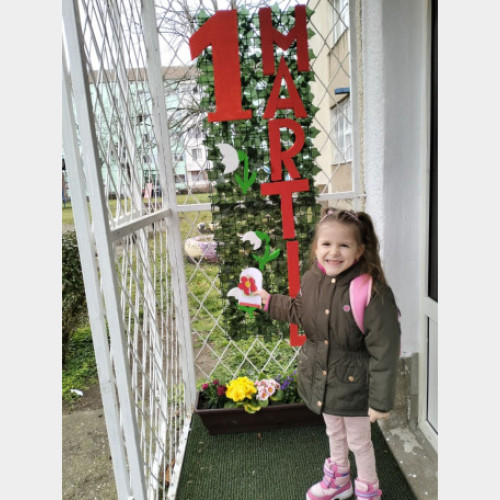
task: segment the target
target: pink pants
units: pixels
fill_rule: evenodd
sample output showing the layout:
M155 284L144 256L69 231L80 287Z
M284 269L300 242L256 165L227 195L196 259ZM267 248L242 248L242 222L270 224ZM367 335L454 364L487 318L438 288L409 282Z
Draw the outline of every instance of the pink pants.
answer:
M358 475L359 478L369 482L375 482L379 480L376 471L376 467L374 450L371 438L371 425L368 416L364 417L343 417L323 414L326 425L326 433L329 439L329 443L331 458L336 464L343 466L349 466L348 456L349 448L353 453L355 458Z

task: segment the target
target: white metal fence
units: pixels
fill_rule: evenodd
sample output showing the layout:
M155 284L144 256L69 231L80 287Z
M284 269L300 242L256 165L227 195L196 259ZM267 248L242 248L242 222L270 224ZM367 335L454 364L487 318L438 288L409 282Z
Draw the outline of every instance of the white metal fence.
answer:
M259 338L237 342L230 339L220 324L221 304L216 256L211 253L210 183L206 174L210 167L202 141L202 123L195 67L189 58L188 39L196 29L195 14L202 8L212 14L218 3L168 0L154 4L152 0L63 0L63 145L84 277L99 378L119 499L154 499L175 497L195 396L195 384L217 375L230 377L242 373L257 373L263 370L288 372L294 368L297 351L281 336L269 342ZM351 116L356 112L355 97L351 91L350 46L346 1L315 0L307 3L314 12L309 26L316 33L310 43L316 55L312 65L316 80L313 90L318 111L314 126L321 131L315 139L321 170L315 183L321 187L318 202L359 208L363 199L356 159L355 134ZM250 12L269 3L237 1L218 6L223 9L246 7ZM280 8L287 9L301 2L280 1Z

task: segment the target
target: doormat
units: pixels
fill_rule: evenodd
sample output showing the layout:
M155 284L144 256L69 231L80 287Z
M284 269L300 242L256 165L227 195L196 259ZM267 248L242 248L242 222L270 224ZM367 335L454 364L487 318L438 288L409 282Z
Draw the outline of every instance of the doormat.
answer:
M196 414L193 418L176 496L176 500L304 500L309 487L322 479L324 459L329 456L328 440L323 425L287 428L256 432L210 435ZM417 500L397 462L389 448L378 424L372 424L372 437L383 500ZM355 479L357 472L353 456L350 452L351 476Z

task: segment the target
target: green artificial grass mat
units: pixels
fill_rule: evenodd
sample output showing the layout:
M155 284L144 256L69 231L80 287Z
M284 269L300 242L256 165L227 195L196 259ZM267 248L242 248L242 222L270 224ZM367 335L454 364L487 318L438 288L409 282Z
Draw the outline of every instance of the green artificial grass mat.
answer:
M329 456L328 440L323 425L286 428L256 432L210 435L196 413L193 418L177 492L176 500L304 500L309 487L323 477L322 470L325 458ZM417 500L387 444L378 424L372 424L372 436L383 500ZM351 476L356 478L356 465L350 452Z

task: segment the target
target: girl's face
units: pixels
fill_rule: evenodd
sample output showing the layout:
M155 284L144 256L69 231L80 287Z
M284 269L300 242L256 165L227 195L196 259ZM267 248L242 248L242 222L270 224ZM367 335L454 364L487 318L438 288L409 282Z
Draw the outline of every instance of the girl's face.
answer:
M351 267L361 256L364 250L364 245L358 244L356 237L355 229L351 226L334 221L323 224L319 228L315 255L318 261L324 268L328 276L335 276Z

